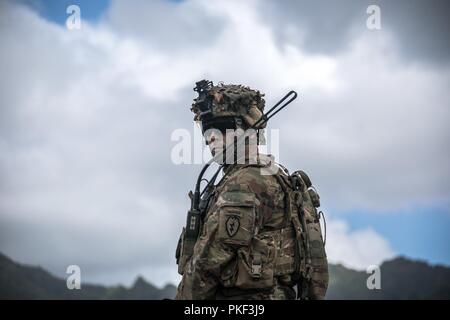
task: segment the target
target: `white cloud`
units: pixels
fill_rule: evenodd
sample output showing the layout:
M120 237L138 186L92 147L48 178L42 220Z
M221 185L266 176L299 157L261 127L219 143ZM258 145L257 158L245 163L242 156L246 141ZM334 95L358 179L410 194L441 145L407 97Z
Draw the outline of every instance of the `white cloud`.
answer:
M411 208L415 205L430 206L434 205L449 206L450 180L448 144L450 136L446 122L450 115L448 87L450 83L450 69L430 70L418 64L405 65L397 55L395 41L386 34L364 33L354 39L351 50L336 56L336 74L339 90L331 92L309 91L304 94L300 123L301 129L289 121L287 135L295 138L286 140L284 150L296 147L309 157L299 157L306 167L311 167L311 174L329 206L342 210L391 211ZM294 153L288 153L288 163L295 165Z
M327 237L326 250L329 262L335 263L339 263L347 267L359 270L365 270L372 265L379 265L384 261L393 257L395 254L388 241L371 228L361 229L351 231L347 223L342 220L330 220L327 224Z
M84 266L84 273L89 279L109 282L128 281L139 271L157 284L176 278L173 253L188 204L186 189L192 186L199 169L170 164L171 131L180 127L192 129L190 107L194 82L204 77L223 82L243 83L267 93L268 105L272 105L289 89L299 90L301 100L273 121L272 127L281 127L281 154L291 169L303 168L309 172L329 210L355 208L368 210L393 209L421 201L428 203L446 200L449 191L448 146L448 70L429 70L419 66L402 64L396 55L394 42L384 33L372 38L365 34L354 39L349 51L333 56L307 54L291 43L277 44L272 29L257 14L255 2L227 1L185 1L180 4L160 2L138 2L134 5L114 1L106 17L96 26L85 23L80 31L70 31L46 21L30 10L10 3L2 3L0 32L3 48L0 54L1 82L0 135L0 217L1 221L0 250L21 261L42 264L58 274L69 264L77 263ZM393 255L388 242L371 229L349 231L344 221L334 220L329 226L328 247L330 259L360 268Z

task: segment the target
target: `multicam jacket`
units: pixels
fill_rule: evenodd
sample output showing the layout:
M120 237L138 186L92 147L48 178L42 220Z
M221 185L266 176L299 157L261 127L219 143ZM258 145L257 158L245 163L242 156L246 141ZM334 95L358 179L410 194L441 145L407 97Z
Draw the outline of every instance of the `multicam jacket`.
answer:
M183 276L179 284L176 299L294 299L298 297L317 299L323 298L327 289L328 279L327 263L320 229L319 218L306 184L302 180L297 192L293 192L292 180L286 172L280 169L276 174L267 174L268 163L260 160L257 164L249 165L236 164L227 166L224 170L224 176L215 188L209 202L201 233L196 241L192 257L183 265L179 266L179 271ZM303 221L297 218L299 210L304 212ZM305 230L311 231L307 238ZM293 287L299 284L296 292Z

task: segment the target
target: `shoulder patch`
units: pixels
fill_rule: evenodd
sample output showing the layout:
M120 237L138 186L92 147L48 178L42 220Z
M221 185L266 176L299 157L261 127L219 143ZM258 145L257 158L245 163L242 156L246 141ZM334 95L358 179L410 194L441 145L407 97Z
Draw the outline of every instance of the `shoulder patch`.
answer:
M254 193L246 191L227 191L220 194L217 201L219 217L218 239L225 243L237 245L247 245L253 237L255 228L255 210L257 202L259 203Z
M229 215L226 220L225 224L226 230L228 234L231 238L235 236L237 233L240 227L240 216L238 215Z

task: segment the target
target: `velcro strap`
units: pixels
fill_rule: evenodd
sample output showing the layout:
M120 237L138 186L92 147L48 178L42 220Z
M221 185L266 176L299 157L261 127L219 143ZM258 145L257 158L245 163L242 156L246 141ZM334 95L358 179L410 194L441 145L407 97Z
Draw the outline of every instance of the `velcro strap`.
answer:
M261 277L262 258L260 253L258 252L254 252L252 258L251 272L252 276L253 277L257 278Z

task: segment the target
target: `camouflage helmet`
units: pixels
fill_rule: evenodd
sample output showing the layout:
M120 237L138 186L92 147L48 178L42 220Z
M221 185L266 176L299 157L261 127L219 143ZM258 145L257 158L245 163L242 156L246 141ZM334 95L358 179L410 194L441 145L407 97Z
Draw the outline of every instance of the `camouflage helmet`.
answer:
M213 122L217 119L229 118L242 119L239 121L244 127L244 129L252 127L263 115L264 106L265 106L264 94L241 85L227 84L220 83L214 87L212 81L204 80L197 82L194 91L198 92L199 96L194 101L192 105L191 111L195 114L194 121ZM260 127L265 128L265 124Z

